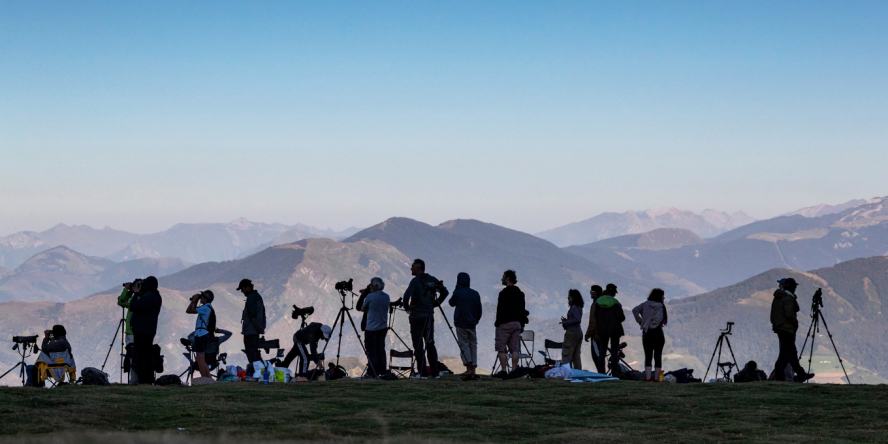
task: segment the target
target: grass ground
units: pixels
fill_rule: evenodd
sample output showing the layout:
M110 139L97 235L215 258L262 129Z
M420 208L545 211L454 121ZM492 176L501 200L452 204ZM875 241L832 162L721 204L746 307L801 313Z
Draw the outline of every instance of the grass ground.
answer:
M456 376L440 380L391 382L354 380L287 384L228 383L194 387L68 386L52 389L0 388L0 440L18 442L222 442L253 443L292 440L419 442L509 442L528 443L668 441L672 442L752 441L791 442L834 441L888 441L888 390L883 386L768 383L746 384L655 384L635 382L573 383L550 380L529 380L461 382Z

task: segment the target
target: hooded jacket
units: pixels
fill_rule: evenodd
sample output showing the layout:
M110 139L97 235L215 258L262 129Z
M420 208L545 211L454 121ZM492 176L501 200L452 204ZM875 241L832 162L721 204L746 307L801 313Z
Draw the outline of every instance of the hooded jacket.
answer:
M625 333L622 324L626 318L621 304L611 295L604 295L596 299L595 306L595 318L596 316L595 330L599 337L606 337L623 336Z
M260 294L254 290L247 297L244 309L242 313L242 335L260 335L265 333L266 323L266 316L264 303Z
M450 293L443 286L440 293L436 299L435 294L429 287L438 281L438 279L426 273L414 277L409 284L407 289L404 294L404 303L405 307L409 307L411 311L409 317L411 319L426 317L433 315L434 308L442 303Z
M654 301L646 301L632 309L633 316L640 326L643 332L646 332L651 329L659 328L666 325L667 316L664 304Z
M149 336L154 337L156 334L159 314L162 306L162 298L157 289L158 284L156 278L148 277L143 281L142 288L142 292L135 294L130 302L129 307L132 314L130 322L131 329L134 336Z
M482 307L479 293L470 287L470 276L466 273L462 272L457 275L457 283L454 291L449 303L454 308L454 325L460 328L475 329L482 316Z
M785 332L795 334L798 329L798 321L797 314L800 309L795 295L782 289L777 289L774 294L774 298L771 307L770 319L772 326L773 332Z

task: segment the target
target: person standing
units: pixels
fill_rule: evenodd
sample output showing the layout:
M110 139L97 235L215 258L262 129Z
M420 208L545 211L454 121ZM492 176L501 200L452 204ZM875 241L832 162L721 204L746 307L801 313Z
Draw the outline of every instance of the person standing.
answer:
M141 293L142 279L134 279L131 283L124 283L122 291L118 298L117 305L126 309L125 316L125 346L129 346L134 340L131 325L132 310L129 310L130 303L136 293ZM130 366L128 377L128 384L138 384L138 379L134 366Z
M460 272L457 277L457 281L455 289L449 303L454 309L454 325L456 326L457 340L460 349L461 359L467 370L463 373L463 380L471 380L478 379L476 372L478 362L477 357L477 338L476 327L482 316L482 307L479 293L470 287L470 277L468 273Z
M770 318L773 331L777 334L779 342L779 355L775 365L775 373L781 374L788 363L796 373L795 381L802 382L814 377L814 373L807 373L800 363L795 342L798 323L797 314L800 310L795 293L798 285L794 278L786 278L783 285L783 289L778 288L775 292L771 307Z
M595 329L599 337L599 350L602 352L599 359L602 368L604 364L604 352L610 353L609 364L613 376L618 377L622 372L619 366L620 338L625 334L622 324L625 320L622 306L615 297L618 292L616 284L608 283L602 295L595 301L595 314L596 320Z
M153 346L156 333L159 315L162 307L162 297L158 290L158 282L156 277L150 276L143 280L141 292L135 293L130 301L129 308L132 313L131 320L131 329L133 333L134 355L138 384L153 384L155 379L155 367Z
M570 289L568 295L569 310L566 317L561 317L561 324L565 331L564 335L562 353L562 364L566 363L570 363L573 369L582 369L581 350L583 339L583 332L581 327L582 315L582 309L584 306L584 301L580 292L575 289Z
M665 343L665 338L662 327L666 325L668 320L665 304L665 292L659 288L655 288L650 293L646 301L632 309L632 314L642 330L642 341L645 358L645 382L658 382L662 364L662 353ZM652 377L652 359L654 364L654 372Z
M520 335L528 321L528 313L525 308L525 295L517 286L517 277L515 271L510 269L505 271L501 280L504 287L499 294L498 299L495 323L495 349L502 369L498 376L503 376L509 372L506 352L511 353L512 361L511 371L518 368L520 356Z
M588 325L585 335L585 341L590 343L590 348L593 362L596 367L596 371L603 374L607 372L603 364L603 351L600 347L599 338L595 329L595 301L602 295L603 289L598 285L592 285L590 289L590 308Z
M385 342L388 330L388 311L391 300L389 295L383 291L385 285L383 280L379 277L374 277L371 281L370 288L371 292L367 294L362 306L362 311L366 314L365 345L368 361L367 377L376 378L386 373Z
M254 288L252 281L248 279L242 279L236 289L241 292L246 296L246 300L242 315L242 331L245 353L248 360L248 366L247 370L248 374L253 374L252 363L262 360L259 349L259 336L265 333L266 323L266 315L264 303L262 297Z
M214 299L214 294L209 290L205 290L192 296L189 306L185 309L187 314L198 314L195 325L193 349L196 355L196 360L201 376L207 378L211 377L205 355L208 347L210 343L215 342L216 318L212 303Z
M404 294L404 306L409 315L410 330L418 372L414 377L421 379L425 378L424 374L426 362L428 363L431 377L435 379L439 377L437 349L434 340L434 308L442 303L449 293L439 280L425 272L425 264L423 260L416 258L411 267L411 272L414 277L409 284Z

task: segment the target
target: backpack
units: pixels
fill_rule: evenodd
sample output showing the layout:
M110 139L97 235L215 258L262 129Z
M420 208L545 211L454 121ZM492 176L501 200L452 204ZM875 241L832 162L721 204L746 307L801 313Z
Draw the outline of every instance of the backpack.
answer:
M108 374L105 373L100 370L93 367L85 367L81 372L81 377L79 381L82 385L91 385L106 386L110 385Z
M160 386L177 385L181 386L182 382L178 375L172 374L164 375L156 379L154 385Z
M345 378L347 375L345 368L340 365L338 365L332 370L330 372L328 379L333 380Z
M163 365L164 357L161 353L161 347L157 344L153 344L154 360L154 372L160 374L158 373L163 373L164 369Z

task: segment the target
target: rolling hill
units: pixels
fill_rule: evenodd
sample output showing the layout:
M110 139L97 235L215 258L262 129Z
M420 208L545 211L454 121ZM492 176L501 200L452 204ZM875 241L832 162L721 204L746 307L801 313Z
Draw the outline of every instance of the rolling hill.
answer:
M84 225L74 226L59 224L43 232L24 231L0 238L0 265L9 268L15 268L37 253L62 245L90 256L104 257L112 254L124 248L140 236L136 234L116 230L106 227L99 230Z

